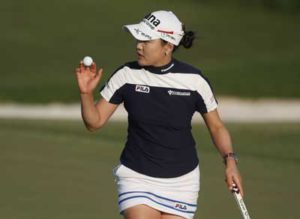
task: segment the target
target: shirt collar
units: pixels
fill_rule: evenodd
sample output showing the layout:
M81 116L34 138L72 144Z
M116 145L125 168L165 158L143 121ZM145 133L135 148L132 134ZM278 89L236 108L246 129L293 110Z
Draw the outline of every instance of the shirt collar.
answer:
M169 63L163 66L155 67L157 66L143 66L144 69L151 72L151 73L160 74L165 74L171 72L174 66L175 66L176 60L174 59L172 59Z

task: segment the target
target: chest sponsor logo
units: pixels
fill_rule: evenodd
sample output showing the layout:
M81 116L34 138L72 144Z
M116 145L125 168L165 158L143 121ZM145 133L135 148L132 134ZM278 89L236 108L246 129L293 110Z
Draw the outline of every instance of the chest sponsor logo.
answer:
M150 87L143 85L136 85L135 90L136 92L149 93L150 93Z
M190 96L191 94L191 92L185 91L180 91L168 90L168 94L171 96Z

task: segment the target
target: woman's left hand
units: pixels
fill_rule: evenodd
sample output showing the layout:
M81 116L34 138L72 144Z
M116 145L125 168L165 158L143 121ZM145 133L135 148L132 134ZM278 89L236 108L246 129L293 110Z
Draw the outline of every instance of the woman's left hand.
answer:
M241 195L244 196L244 193L242 185L242 179L236 164L235 160L231 159L228 159L226 164L225 175L225 180L230 191L233 191L233 188L236 187L237 187Z

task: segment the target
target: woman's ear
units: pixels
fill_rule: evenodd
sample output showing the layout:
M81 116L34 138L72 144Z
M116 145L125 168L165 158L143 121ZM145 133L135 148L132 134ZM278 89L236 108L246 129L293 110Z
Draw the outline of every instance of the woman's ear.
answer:
M173 52L175 47L173 44L169 43L168 43L170 47L170 51Z
M168 54L172 53L174 49L174 45L170 43L168 43L164 46L166 46L165 51L166 54Z

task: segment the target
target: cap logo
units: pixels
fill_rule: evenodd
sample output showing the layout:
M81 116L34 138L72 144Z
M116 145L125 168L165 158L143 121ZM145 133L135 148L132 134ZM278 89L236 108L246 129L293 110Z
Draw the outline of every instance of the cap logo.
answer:
M152 28L150 29L154 29L154 27L151 27L151 24L155 26L156 28L160 23L161 21L154 16L155 15L149 14L145 16L145 18L148 22L148 25Z
M152 38L152 37L145 33L140 30L141 29L135 28L134 31L135 31L137 35L141 35L149 39L150 41Z

